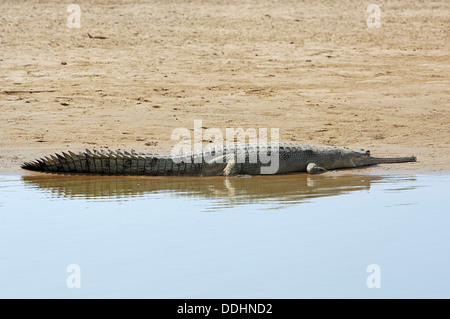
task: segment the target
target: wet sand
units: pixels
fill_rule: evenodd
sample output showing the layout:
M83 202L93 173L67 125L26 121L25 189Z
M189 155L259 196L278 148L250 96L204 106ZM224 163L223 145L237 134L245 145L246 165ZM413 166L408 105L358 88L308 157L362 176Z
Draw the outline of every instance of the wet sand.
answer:
M20 163L52 152L99 147L134 149L138 151L167 153L177 141L171 140L172 129L182 127L193 129L193 120L202 120L204 128L217 128L225 132L225 128L280 128L280 141L370 149L374 156L417 156L419 162L379 166L353 171L362 173L411 172L450 172L450 3L446 1L381 1L381 29L367 28L367 1L191 1L129 1L77 1L81 9L81 28L67 28L67 6L48 1L1 1L0 6L0 109L0 172L20 172ZM90 38L88 34L106 39Z

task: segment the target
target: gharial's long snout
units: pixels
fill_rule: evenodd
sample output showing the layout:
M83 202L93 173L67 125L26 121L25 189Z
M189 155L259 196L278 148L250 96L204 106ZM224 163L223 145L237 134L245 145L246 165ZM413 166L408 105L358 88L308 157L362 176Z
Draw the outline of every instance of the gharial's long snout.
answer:
M372 157L372 156L367 159L367 165L381 164L396 163L412 162L416 162L417 160L418 159L414 156L404 157L387 157L389 158Z

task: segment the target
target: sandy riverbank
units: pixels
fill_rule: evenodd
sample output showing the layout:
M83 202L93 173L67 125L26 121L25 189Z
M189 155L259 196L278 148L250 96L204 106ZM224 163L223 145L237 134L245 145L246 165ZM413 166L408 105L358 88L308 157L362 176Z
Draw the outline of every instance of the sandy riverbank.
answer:
M77 1L81 9L81 28L67 28L67 6L48 1L1 1L0 6L0 125L0 172L18 172L22 162L51 152L99 147L122 148L146 152L168 152L176 142L171 140L172 130L179 127L193 128L193 120L202 120L204 128L264 128L279 127L281 141L371 149L374 156L398 156L417 155L419 162L373 167L363 172L405 171L410 172L450 172L450 3L446 1L378 1L381 8L381 29L369 29L366 24L368 2L362 1L254 1L131 1L111 2L105 1ZM87 34L106 37L102 39L90 38Z

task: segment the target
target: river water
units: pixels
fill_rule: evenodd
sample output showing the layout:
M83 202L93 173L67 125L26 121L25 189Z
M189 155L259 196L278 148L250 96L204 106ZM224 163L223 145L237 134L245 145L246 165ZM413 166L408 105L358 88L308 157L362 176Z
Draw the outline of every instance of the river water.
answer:
M249 178L214 178L96 177L41 174L27 176L17 175L0 175L0 298L287 298L450 298L450 175L338 175L328 173L317 177L304 174L277 176L257 176Z

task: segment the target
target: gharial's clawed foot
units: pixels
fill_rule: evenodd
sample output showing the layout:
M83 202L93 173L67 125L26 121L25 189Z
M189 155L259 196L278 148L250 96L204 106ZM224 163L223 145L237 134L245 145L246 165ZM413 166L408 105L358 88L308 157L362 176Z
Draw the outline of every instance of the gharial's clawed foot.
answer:
M318 166L314 163L309 163L307 166L306 171L310 174L321 174L327 172L327 170L325 168Z
M235 176L238 175L239 171L239 169L235 156L234 156L230 154L224 156L227 164L223 170L223 175L227 177Z

